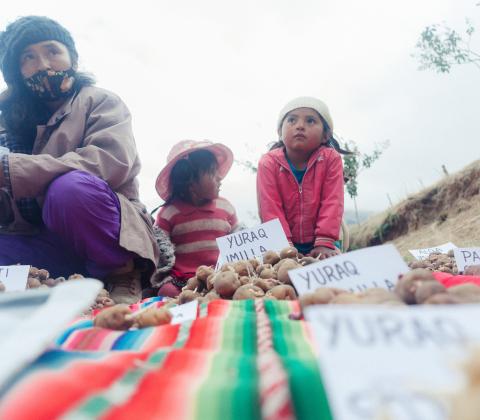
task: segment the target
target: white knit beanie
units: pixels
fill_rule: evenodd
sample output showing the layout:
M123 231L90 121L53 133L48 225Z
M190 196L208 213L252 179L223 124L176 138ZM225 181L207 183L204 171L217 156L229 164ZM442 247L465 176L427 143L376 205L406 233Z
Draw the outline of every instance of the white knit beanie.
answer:
M333 133L333 121L330 114L329 110L326 104L322 101L316 98L312 97L298 97L288 102L280 112L278 119L278 125L277 127L279 135L281 135L281 130L284 118L291 111L295 109L302 108L310 108L316 111L327 123L329 127Z

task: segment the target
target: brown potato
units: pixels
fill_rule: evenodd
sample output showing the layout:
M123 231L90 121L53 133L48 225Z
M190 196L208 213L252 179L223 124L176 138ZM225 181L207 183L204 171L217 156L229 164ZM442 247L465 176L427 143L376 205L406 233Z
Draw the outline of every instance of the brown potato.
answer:
M289 276L288 275L288 271L289 271L293 269L301 267L299 263L292 259L285 259L285 261L279 268L277 273L277 277L280 282L284 284L291 284L291 281Z
M446 293L438 293L429 297L424 303L425 304L455 304L464 303L461 298L458 297L454 295Z
M266 264L271 264L272 266L276 264L281 259L278 253L274 251L267 251L263 256L263 263Z
M138 328L142 328L161 325L167 324L171 323L172 315L167 308L162 307L158 308L154 307L149 307L149 308L135 316L133 313L134 326Z
M203 287L204 283L199 280L199 279L195 276L188 279L186 284L182 289L182 291L185 290L199 291L204 288Z
M233 264L233 267L236 273L240 276L250 276L254 274L254 270L252 265L247 261L238 261Z
M294 247L290 246L292 247L287 247L281 250L280 253L280 257L281 259L292 258L297 258L298 254L298 250Z
M416 289L418 285L418 282L423 281L432 280L436 281L431 272L425 269L415 269L403 275L400 275L397 283L395 286L394 291L405 303L410 304L416 304L415 293Z
M200 296L200 294L191 290L184 290L178 296L178 300L180 305L181 304L187 303L196 299Z
M226 272L221 272L216 275L214 279L214 288L217 293L222 297L228 299L232 297L235 292L241 285L241 283L238 274L228 271Z
M248 261L252 266L255 271L256 269L260 264L260 262L256 259L249 259Z
M292 286L288 285L278 285L269 290L266 294L267 298L268 297L272 296L279 300L295 300L297 299L297 295L294 288Z
M96 316L94 320L94 326L102 328L110 329L115 330L126 330L130 328L133 324L133 320L128 318L127 315L131 315L132 313L131 309L125 304L119 304L103 310L98 314Z
M480 276L480 265L469 265L471 266L466 266L464 272L465 275L478 276Z
M207 279L210 275L214 273L214 269L211 267L204 265L200 265L197 269L195 275L199 281L204 283L205 285L207 281Z
M302 266L305 266L314 263L318 262L319 261L315 258L308 256L307 256L300 259L299 262Z
M266 292L274 287L281 284L280 283L279 281L275 279L268 279L258 278L253 280L253 284L256 286L260 287L264 292Z
M252 284L248 284L246 285L240 286L235 292L233 296L233 300L240 300L260 298L264 296L265 294L263 290L257 286L256 286Z
M39 279L31 277L28 277L27 282L27 289L39 288L42 284Z
M415 291L415 299L417 304L421 304L423 303L432 296L438 293L446 293L446 288L442 284L435 280L428 281L423 281L419 282Z
M77 280L82 279L85 277L81 274L76 273L71 275L68 278L68 280Z
M261 278L268 279L275 278L277 277L277 273L272 269L274 268L265 268L260 272L259 277Z

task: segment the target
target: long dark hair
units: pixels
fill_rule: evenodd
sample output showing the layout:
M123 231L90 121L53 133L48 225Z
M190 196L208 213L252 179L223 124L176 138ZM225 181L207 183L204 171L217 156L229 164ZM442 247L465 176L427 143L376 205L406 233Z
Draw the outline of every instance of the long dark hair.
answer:
M214 154L208 150L201 149L190 153L184 158L179 160L174 166L170 174L170 196L163 205L164 206L169 204L176 199L183 201L191 202L191 198L189 188L192 184L194 182L199 180L200 176L206 173L212 173L216 171L218 167L218 163Z
M52 114L52 111L48 108L44 102L34 96L27 89L21 81L16 81L2 93L0 101L0 123L6 131L8 135L14 136L28 147L32 146L36 136L36 127L46 123ZM87 73L80 72L76 72L73 89L74 95L83 87L95 84L93 76Z
M326 147L334 148L337 152L341 154L348 155L352 154L352 152L344 149L340 146L339 142L333 137L333 132L324 118L317 112L323 125L324 131L324 135L327 140L325 144ZM269 150L273 150L279 148L284 148L285 145L282 139L278 140L271 145ZM283 120L282 123L283 125Z

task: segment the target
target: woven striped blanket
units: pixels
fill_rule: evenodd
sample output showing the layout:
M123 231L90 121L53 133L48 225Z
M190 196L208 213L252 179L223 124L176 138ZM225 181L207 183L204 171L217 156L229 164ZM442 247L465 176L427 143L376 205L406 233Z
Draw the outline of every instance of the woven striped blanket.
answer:
M287 316L293 311L298 311L298 302L274 301L234 301L216 300L200 307L197 319L177 325L166 325L138 330L116 331L94 327L92 319L82 318L77 320L58 337L50 349L24 370L11 382L0 403L0 419L88 419L92 418L113 419L223 419L332 419L316 360L315 353L305 322L292 320ZM160 298L153 298L131 307L136 310L148 305L164 305Z

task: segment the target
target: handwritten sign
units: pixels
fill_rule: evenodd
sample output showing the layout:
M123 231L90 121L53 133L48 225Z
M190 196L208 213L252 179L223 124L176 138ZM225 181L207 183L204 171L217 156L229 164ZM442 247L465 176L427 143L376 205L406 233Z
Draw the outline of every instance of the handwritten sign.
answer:
M459 271L462 272L464 271L466 266L473 265L480 265L480 248L458 248L454 250L454 255L457 266Z
M337 420L361 420L383 418L402 420L445 420L450 417L443 396L455 392L463 383L460 368L472 344L480 345L480 326L477 321L480 314L480 307L476 305L428 306L383 308L371 306L347 306L324 305L305 308L305 317L309 322L318 350L318 363L324 380L333 418Z
M433 247L428 248L418 249L409 250L410 253L418 260L422 260L427 258L430 254L435 253L447 253L451 250L457 248L453 243L449 242L444 244Z
M28 275L30 266L26 265L14 265L10 266L0 266L0 281L5 285L5 291L9 292L18 291L24 291L27 285Z
M197 316L198 302L199 301L195 300L190 302L170 308L169 310L172 316L171 324L178 324L187 321L194 320Z
M232 234L217 238L217 242L220 253L217 265L235 261L246 260L253 258L261 258L264 253L269 250L278 251L289 246L288 241L278 218L249 229L245 229Z
M334 287L341 288L355 292L360 292L370 288L378 287L392 290L398 279L398 275L410 270L397 250L393 245L387 244L363 249L343 254L287 272L299 295L311 292L320 287Z

